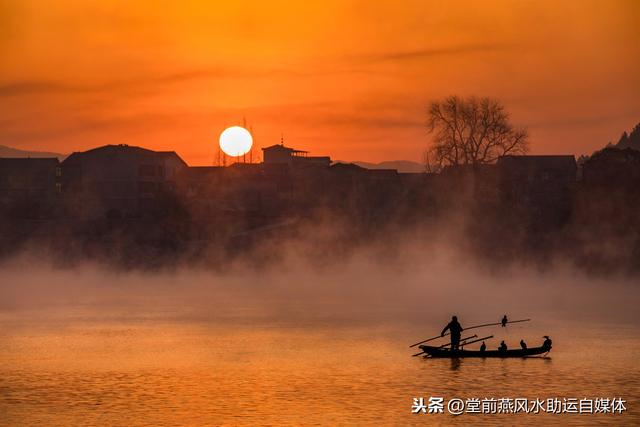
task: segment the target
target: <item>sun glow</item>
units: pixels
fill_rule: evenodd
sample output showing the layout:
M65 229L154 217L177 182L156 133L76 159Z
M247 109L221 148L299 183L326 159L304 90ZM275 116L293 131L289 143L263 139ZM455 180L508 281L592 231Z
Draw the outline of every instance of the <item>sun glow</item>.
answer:
M224 130L221 134L219 140L219 145L222 151L226 154L233 157L241 156L250 151L253 143L253 138L248 130L239 126L233 126Z

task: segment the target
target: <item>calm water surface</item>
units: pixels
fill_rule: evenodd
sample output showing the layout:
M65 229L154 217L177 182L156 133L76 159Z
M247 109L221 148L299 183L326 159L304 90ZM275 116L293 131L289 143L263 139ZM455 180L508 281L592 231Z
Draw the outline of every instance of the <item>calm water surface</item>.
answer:
M10 426L33 425L124 425L350 425L447 425L451 424L498 425L530 424L579 425L603 424L620 425L640 425L640 335L632 325L551 326L546 324L486 331L514 345L524 336L532 347L542 341L541 335L553 329L554 348L549 359L467 360L426 360L411 356L410 343L439 329L442 325L427 325L422 331L407 326L281 325L147 319L114 320L108 316L57 316L5 313L0 319L0 424ZM622 415L459 415L411 415L412 398L417 396L538 398L563 397L624 397L629 411Z

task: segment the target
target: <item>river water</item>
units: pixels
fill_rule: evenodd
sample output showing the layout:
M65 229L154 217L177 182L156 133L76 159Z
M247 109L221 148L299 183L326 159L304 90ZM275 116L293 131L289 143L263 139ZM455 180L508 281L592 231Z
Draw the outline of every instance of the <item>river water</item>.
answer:
M375 275L369 263L329 277L304 271L270 276L260 273L223 278L206 273L179 275L132 275L95 271L35 272L21 268L1 271L0 302L0 425L11 426L351 425L640 425L640 342L637 288L632 282L615 287L601 283L588 285L570 275L560 279L532 276L529 282L509 276L506 285L476 275L466 278L442 269L435 280L433 265L426 273L414 268L407 274L377 270ZM455 310L463 326L499 321L504 306L533 321L472 331L480 335L495 335L486 345L494 349L502 339L512 348L524 337L530 347L542 344L542 335L551 335L554 345L548 358L436 360L410 356L416 351L408 345L438 333ZM454 399L578 399L623 398L627 410L620 414L465 414L411 413L415 397ZM575 279L580 291L569 283Z
M640 424L640 338L632 326L602 324L554 330L554 348L549 358L499 360L495 359L435 360L412 356L407 344L421 331L397 327L213 324L198 322L148 320L118 321L111 318L66 318L26 315L3 316L0 340L0 425L123 425L359 425L456 424L493 425L534 424L581 425L598 424L627 425ZM412 414L413 397L476 398L624 398L627 410L621 414L574 415L542 414L464 414L456 417L448 414ZM488 331L515 345L523 335L535 337L543 333L540 326ZM425 330L434 332L439 326L433 325ZM531 337L529 345L538 344Z

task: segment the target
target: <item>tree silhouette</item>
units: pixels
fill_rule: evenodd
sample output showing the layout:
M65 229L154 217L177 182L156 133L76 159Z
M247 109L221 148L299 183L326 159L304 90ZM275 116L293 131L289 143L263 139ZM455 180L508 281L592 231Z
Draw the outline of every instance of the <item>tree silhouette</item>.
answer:
M474 165L491 163L495 161L501 156L509 154L524 154L528 151L527 132L525 128L516 128L510 123L509 116L504 107L496 99L471 97L465 99L457 96L450 96L441 101L432 102L428 111L427 126L429 133L433 134L433 144L425 153L425 162L429 170L439 169L445 166Z
M622 149L625 148L632 148L640 151L640 123L638 123L632 130L629 134L625 131L620 138L616 146L617 147Z

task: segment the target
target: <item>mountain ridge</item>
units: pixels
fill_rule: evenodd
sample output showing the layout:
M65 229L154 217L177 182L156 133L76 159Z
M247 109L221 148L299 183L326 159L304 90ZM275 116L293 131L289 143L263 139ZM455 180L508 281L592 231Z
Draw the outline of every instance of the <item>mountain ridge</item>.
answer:
M26 158L30 157L33 158L49 158L53 157L57 158L61 161L68 156L64 154L54 152L50 152L33 150L22 150L7 146L3 145L0 145L0 158Z

